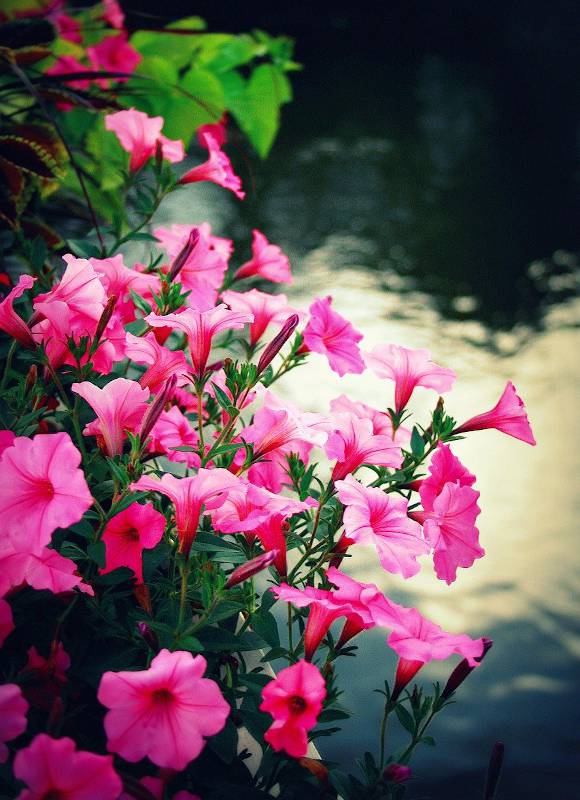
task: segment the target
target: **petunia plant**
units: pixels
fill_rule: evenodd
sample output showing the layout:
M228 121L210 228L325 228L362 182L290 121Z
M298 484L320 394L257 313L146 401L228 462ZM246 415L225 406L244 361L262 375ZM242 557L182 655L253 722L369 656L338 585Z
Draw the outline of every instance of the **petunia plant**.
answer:
M106 113L102 126L123 159L123 196L130 205L147 186L152 202L145 211L93 231L61 258L30 258L0 305L4 367L1 379L0 492L0 790L4 797L96 799L204 798L403 798L421 766L410 765L417 747L432 743L431 726L492 645L484 631L446 631L416 608L401 606L374 584L354 579L352 566L370 549L393 590L422 571L434 571L445 592L485 555L476 525L480 510L476 477L453 453L455 440L491 428L533 445L535 441L521 400L509 382L495 407L458 424L448 411L455 372L434 362L428 352L385 343L366 351L362 334L332 307L332 297L315 298L308 309L293 308L277 288L293 280L288 256L261 231L254 230L250 260L240 263L229 239L214 236L209 224L186 219L169 227L150 226L152 215L167 194L189 191L191 181L211 181L243 198L243 184L223 150L225 124L203 126L196 132L209 153L207 161L177 176L184 143L165 137L166 123L134 108ZM326 742L341 723L357 741L356 725L342 701L342 665L370 629L380 629L398 661L393 674L377 672L377 692L367 700L380 706L382 720L374 747L346 772L326 759ZM370 370L378 379L368 405L340 394L323 414L287 403L280 388L299 378L297 370L309 359L341 376ZM420 671L428 661L457 659L444 685L425 686ZM417 419L411 410L418 391L432 393L433 411ZM130 261L128 247L139 234L148 252L142 264ZM395 745L388 734L397 723L406 739ZM501 749L496 747L489 785L493 787Z

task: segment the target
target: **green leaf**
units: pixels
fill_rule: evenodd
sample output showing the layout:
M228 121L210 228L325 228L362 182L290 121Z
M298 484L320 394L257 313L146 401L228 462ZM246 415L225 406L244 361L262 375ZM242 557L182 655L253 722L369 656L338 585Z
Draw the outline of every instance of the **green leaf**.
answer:
M436 744L435 739L431 736L424 736L418 741L428 746L434 747Z
M170 138L178 138L183 140L187 147L198 127L204 124L217 122L225 111L225 95L220 81L209 71L197 68L192 68L186 72L179 84L179 91L170 93L166 103L164 134Z
M252 616L251 622L251 626L254 631L264 639L271 648L275 648L280 646L280 641L278 627L276 620L272 613L265 611L260 611Z
M237 36L222 44L219 48L217 54L208 62L207 66L217 73L224 72L247 63L252 59L259 49L259 45L255 43L251 36L245 34Z
M248 631L240 635L236 635L222 628L208 626L199 631L198 637L206 649L211 652L239 652L257 650L263 647L265 643L263 639L255 633Z
M422 436L416 426L415 428L414 426L411 438L411 450L413 455L416 459L420 459L423 457L425 450L425 444Z
M290 97L288 80L278 68L271 64L260 64L253 72L246 87L243 99L243 105L232 109L242 128L248 136L259 155L263 158L267 156L278 131L280 118L279 108Z
M226 764L231 764L236 755L238 740L238 733L236 728L232 721L228 719L223 729L216 735L208 739L207 743L210 749Z
M106 564L105 545L103 541L98 542L89 544L87 550L87 552L91 559L96 562L99 568L104 568Z
M99 257L101 254L99 248L94 244L84 239L83 240L73 239L68 239L68 245L72 253L81 258Z
M415 723L411 715L403 705L399 704L395 706L395 711L400 723L409 733L413 734L415 730Z
M177 643L180 649L188 651L194 653L198 653L203 652L205 648L201 642L195 637L190 635L180 638Z
M211 614L208 622L215 623L236 616L245 608L243 604L231 601L221 601Z

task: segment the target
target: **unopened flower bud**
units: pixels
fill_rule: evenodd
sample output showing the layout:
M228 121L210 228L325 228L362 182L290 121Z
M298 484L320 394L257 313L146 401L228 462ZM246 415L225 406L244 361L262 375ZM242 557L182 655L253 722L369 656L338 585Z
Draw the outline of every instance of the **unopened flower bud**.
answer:
M103 310L99 319L89 352L93 354L96 350L101 339L111 318L118 299L116 295L111 295L108 300Z
M174 281L182 269L198 243L200 236L199 228L193 227L190 233L186 243L179 252L172 263L167 277L170 283Z
M484 794L484 800L493 800L496 792L503 764L505 748L503 742L496 741L492 749L488 766Z
M270 364L292 334L299 323L299 317L296 313L288 318L279 332L265 348L259 360L257 370L261 375Z
M383 773L383 777L388 781L396 784L400 784L407 781L411 776L411 771L410 767L396 763L392 763L386 767Z
M145 442L153 427L159 418L164 408L167 401L172 397L178 377L174 374L169 378L164 387L157 395L155 399L148 408L142 422L139 434L141 443Z
M238 584L247 580L268 567L274 562L280 551L277 549L273 549L254 558L234 569L230 575L224 588L229 589Z
M409 660L400 658L397 667L395 679L395 683L391 697L391 701L394 702L398 699L404 689L414 677L417 672L424 666L424 662L416 660Z
M159 646L159 641L157 636L147 623L143 621L137 623L137 628L139 633L151 649L157 650Z
M441 699L446 700L450 697L465 680L468 676L476 667L469 665L467 659L463 659L456 667L451 674L445 686L441 695ZM481 656L475 659L480 664L487 653L491 648L493 643L491 639L483 638L483 650Z

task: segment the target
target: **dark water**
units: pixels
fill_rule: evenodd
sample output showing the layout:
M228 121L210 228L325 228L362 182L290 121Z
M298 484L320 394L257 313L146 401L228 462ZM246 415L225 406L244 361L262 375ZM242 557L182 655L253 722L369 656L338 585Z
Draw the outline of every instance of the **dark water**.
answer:
M333 293L336 307L364 333L367 349L380 340L431 348L437 360L458 370L459 382L449 401L455 417L467 416L492 406L509 377L525 398L539 445L535 449L489 432L457 444L456 452L477 476L482 497L481 538L488 554L448 589L426 572L408 583L380 571L372 552L352 559L349 572L362 580L373 581L399 601L414 604L448 630L493 637L495 644L482 669L474 674L433 730L438 748L419 751L409 797L456 800L480 797L486 760L496 738L506 742L507 760L499 797L512 800L535 797L575 800L580 797L580 749L578 683L580 675L580 557L575 490L578 468L578 247L578 5L574 3L384 3L380 11L365 3L356 7L246 4L243 9L200 7L213 28L244 30L253 27L295 35L305 72L294 77L296 99L284 112L282 132L266 164L253 163L250 177L239 158L240 172L255 190L242 205L213 187L196 187L165 210L164 222L212 222L216 231L246 242L250 228L258 227L291 254L297 278L290 300L306 308L313 295ZM356 714L340 735L322 744L323 755L350 767L354 753L376 748L380 709L373 691L394 669L381 632L373 631L361 639L359 657L342 664L343 700ZM282 393L309 410L326 411L329 400L342 392L380 407L389 401L387 386L369 375L340 379L316 361L280 388ZM424 670L424 684L446 678L450 666L436 662ZM418 397L416 410L427 410L427 400Z

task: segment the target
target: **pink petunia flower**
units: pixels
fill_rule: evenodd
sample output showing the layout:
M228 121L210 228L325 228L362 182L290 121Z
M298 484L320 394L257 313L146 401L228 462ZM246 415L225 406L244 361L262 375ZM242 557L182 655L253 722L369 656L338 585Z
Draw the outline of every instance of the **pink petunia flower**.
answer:
M97 418L84 427L83 435L87 436L95 435L102 443L104 451L110 456L118 455L122 453L124 439L127 431L136 433L147 408L147 400L150 394L149 389L141 387L137 382L123 378L116 378L102 389L88 381L72 384L71 390L83 398L96 413Z
M391 436L381 435L374 435L372 423L369 419L362 419L349 415L337 415L336 419L340 427L329 436L325 448L328 458L336 461L331 477L333 481L344 479L349 473L353 473L364 464L398 468L402 462L402 454L399 446L395 444Z
M4 763L8 760L9 754L8 748L5 743L20 736L27 729L27 720L26 716L29 706L27 702L22 695L20 687L15 684L5 684L0 686L0 763Z
M224 533L251 532L273 515L281 514L286 519L311 507L310 503L279 495L240 479L237 489L229 492L227 498L223 504L212 513L212 521L215 529Z
M408 578L420 571L420 565L417 560L418 556L428 553L430 548L421 535L421 527L407 516L408 501L404 498L387 494L382 489L362 486L352 475L348 475L345 480L336 482L339 500L346 506L343 518L346 534L349 539L360 544L374 546L377 550L382 567L389 572L401 574L404 578Z
M251 578L264 570L274 563L279 554L278 550L275 549L268 552L263 553L238 566L231 572L225 585L226 589L232 588L237 585Z
M102 539L105 545L105 567L99 570L102 575L120 567L126 567L132 570L135 574L138 584L142 584L144 579L142 570L143 550L154 548L162 538L165 527L165 517L149 503L143 505L135 502L109 520L102 535Z
M22 680L23 694L32 707L48 711L53 707L55 700L61 696L62 690L68 681L67 671L70 667L71 661L61 642L53 642L48 658L43 657L33 645L28 650L26 664L19 674Z
M16 542L20 542L31 553L39 553L50 541L53 532L60 527L65 528L79 521L92 504L93 500L80 465L82 455L72 442L68 433L61 432L50 434L38 434L32 439L17 436L12 446L5 450L0 460L0 510L4 535Z
M154 393L164 386L168 379L174 374L181 378L187 374L190 369L184 354L181 350L173 351L158 343L153 333L149 332L144 336L138 337L126 331L126 343L125 350L127 357L139 364L145 364L149 366L139 380L139 384Z
M57 29L59 36L63 39L79 45L82 41L81 27L79 21L63 13L61 13L55 16L53 21Z
M3 597L0 597L0 648L6 639L14 629L14 624L11 606Z
M151 299L152 293L158 291L160 287L160 280L157 275L144 273L136 269L131 269L125 266L122 254L103 259L89 258L90 262L102 283L109 298L114 295L117 299L114 312L119 313L124 323L135 321L135 306L130 292L133 291L145 299Z
M22 543L17 544L7 538L0 541L0 596L4 595L9 591L23 584L27 584L33 588L39 590L46 589L56 594L77 589L90 595L94 594L92 587L84 582L76 573L77 565L72 560L65 558L52 549L44 548L37 553L30 553Z
M232 329L242 329L245 324L254 321L251 314L230 311L223 303L213 308L203 312L189 308L182 312L159 316L153 313L144 318L151 327L169 327L185 332L188 338L191 358L195 374L201 379L206 368L214 336L221 331Z
M386 435L393 439L395 443L402 447L409 444L411 437L411 431L403 426L399 426L393 436L393 425L390 416L386 413L361 402L350 400L346 395L342 394L330 402L331 411L336 414L342 414L346 413L351 414L361 419L370 419L373 427L373 434L378 435Z
M102 0L103 12L101 17L113 27L120 30L124 25L125 16L123 11L117 0Z
M25 347L31 347L35 345L29 328L27 324L15 311L13 307L14 302L33 286L36 279L29 275L24 274L19 277L18 283L0 303L0 330L7 333Z
M87 48L87 52L92 68L96 71L102 71L118 73L133 73L142 60L140 53L128 43L126 31L122 32L116 35L105 37L96 45ZM96 83L102 88L108 88L110 81L106 79L97 79ZM129 77L114 77L113 82L126 82Z
M67 798L67 800L90 800L97 797L101 800L116 800L122 790L122 781L113 768L113 758L84 751L76 750L76 743L68 737L55 739L42 732L34 738L29 746L16 753L13 769L15 777L24 782L28 788L21 791L16 800L38 800L42 798Z
M454 483L460 486L472 486L477 479L460 461L452 452L449 446L439 442L431 461L429 468L429 476L420 482L419 491L423 508L427 510L432 510L434 501L441 492L446 483Z
M494 408L488 411L469 419L454 430L454 434L464 433L477 430L494 429L532 445L536 444L523 402L517 394L513 383L508 381L503 393Z
M325 298L319 298L309 307L310 317L306 327L303 332L304 343L309 351L320 353L326 356L332 370L341 376L350 373L361 374L365 369L365 365L362 359L358 344L364 336L353 328L351 323L331 308L332 298L329 296Z
M2 454L7 448L12 446L16 437L15 433L13 431L6 429L0 429L0 458Z
M188 419L177 406L172 406L169 411L163 411L151 431L151 439L148 446L149 452L165 455L169 460L179 463L184 463L189 467L200 467L201 461L198 452L174 450L174 448L184 446L197 448L199 444L199 435Z
M205 745L204 737L212 736L221 731L230 712L230 706L223 697L217 684L212 680L203 677L207 664L203 656L181 651L170 652L164 648L153 660L148 670L120 672L106 672L102 677L98 692L98 701L109 709L105 717L104 725L108 740L108 749L131 763L147 757L158 766L182 770L201 753Z
M225 469L217 468L209 470L200 468L195 477L177 478L167 472L159 479L144 475L136 482L129 485L131 490L153 491L166 495L175 505L175 519L179 543L179 552L187 557L197 533L202 508L209 512L217 508L224 503L230 491L238 486L239 480Z
M157 146L159 142L163 158L172 163L179 163L185 156L183 142L179 140L170 140L160 133L164 124L163 116L150 117L145 113L134 108L126 109L105 116L105 129L115 134L122 148L130 154L130 163L129 167L132 172L138 171L151 157L155 156Z
M219 142L211 132L207 131L199 138L203 140L202 144L208 149L209 155L208 160L202 164L195 167L181 177L178 183L185 184L203 181L209 181L230 190L242 201L246 195L242 188L241 179L234 172L230 159L221 149Z
M104 310L107 299L104 287L90 262L68 254L62 257L67 266L60 282L48 292L37 296L34 302L34 307L36 312L50 318L51 312L65 316L70 330L84 328L88 333L92 333Z
M456 378L454 371L441 367L430 360L430 352L425 349L412 350L395 345L376 345L370 353L365 354L366 365L380 378L395 380L395 410L398 414L405 408L415 388L420 386L434 390L441 394L450 390Z
M234 311L251 313L254 319L250 326L250 345L255 346L266 331L270 324L282 325L291 316L297 312L288 305L286 295L274 295L262 292L256 289L247 292L224 291L221 296L224 302Z
M280 247L269 242L265 236L259 230L253 229L252 258L240 266L234 275L234 279L238 280L255 276L277 283L292 283L292 277L289 259L283 252Z
M188 239L193 230L197 230L201 239L207 241L210 250L215 252L227 263L233 251L233 240L213 235L211 231L211 226L209 222L204 222L198 225L179 224L175 223L167 227L159 227L154 229L154 235L160 241L162 246L172 260L176 257Z
M308 748L307 732L316 725L326 694L325 681L317 667L303 660L280 671L276 677L263 688L261 710L268 713L274 718L274 722L265 734L264 739L277 751L284 751L293 757L298 758L305 756Z

